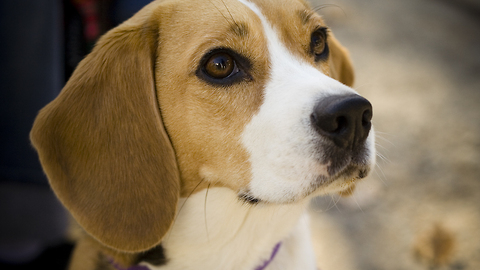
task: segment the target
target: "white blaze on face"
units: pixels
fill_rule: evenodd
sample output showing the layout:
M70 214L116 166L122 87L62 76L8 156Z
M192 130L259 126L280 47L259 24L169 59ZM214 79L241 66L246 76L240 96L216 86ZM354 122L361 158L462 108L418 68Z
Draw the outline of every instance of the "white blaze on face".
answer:
M252 171L252 177L249 188L249 194L259 199L276 203L286 203L304 197L320 178L329 176L327 172L328 164L321 164L322 150L319 143L321 139L310 125L310 116L316 103L323 97L332 95L355 94L354 90L329 77L301 59L295 56L285 47L274 29L255 4L244 0L238 0L249 8L261 19L265 36L268 41L268 47L271 66L269 79L264 90L264 102L257 113L243 131L242 143L249 153Z

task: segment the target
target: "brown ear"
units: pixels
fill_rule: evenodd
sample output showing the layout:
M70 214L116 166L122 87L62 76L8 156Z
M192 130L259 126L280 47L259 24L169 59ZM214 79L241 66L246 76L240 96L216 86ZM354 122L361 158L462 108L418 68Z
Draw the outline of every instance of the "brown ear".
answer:
M137 20L130 20L103 36L92 52L80 64L58 97L39 113L31 133L31 139L38 152L43 167L56 194L84 229L103 244L122 251L133 252L146 250L158 244L171 225L175 215L180 183L175 154L163 125L156 94L154 74L159 22L141 23Z
M330 70L330 76L335 79L348 86L353 86L354 80L354 75L353 66L347 49L341 45L337 39L331 33L328 39L328 43L330 52L329 62Z

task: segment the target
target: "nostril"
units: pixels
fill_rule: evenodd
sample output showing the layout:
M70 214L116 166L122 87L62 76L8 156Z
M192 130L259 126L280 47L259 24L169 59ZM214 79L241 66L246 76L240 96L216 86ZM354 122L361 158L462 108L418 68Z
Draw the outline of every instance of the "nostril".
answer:
M371 127L371 120L373 115L371 110L368 109L364 111L362 117L362 127L364 127L366 129L370 129Z
M344 116L321 115L316 113L312 113L311 118L312 123L323 132L330 133L338 133L347 128L348 124L348 119Z
M347 117L343 116L338 116L336 119L336 129L331 132L336 133L340 133L348 128L348 121Z

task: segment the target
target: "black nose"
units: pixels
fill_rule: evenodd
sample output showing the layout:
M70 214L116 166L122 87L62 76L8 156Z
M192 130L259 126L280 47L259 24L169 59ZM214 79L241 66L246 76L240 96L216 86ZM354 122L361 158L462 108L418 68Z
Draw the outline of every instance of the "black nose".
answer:
M365 142L371 128L371 121L373 113L372 106L368 100L358 95L348 95L346 96L331 96L323 99L317 103L311 116L311 122L317 132L334 142L338 147L352 149Z

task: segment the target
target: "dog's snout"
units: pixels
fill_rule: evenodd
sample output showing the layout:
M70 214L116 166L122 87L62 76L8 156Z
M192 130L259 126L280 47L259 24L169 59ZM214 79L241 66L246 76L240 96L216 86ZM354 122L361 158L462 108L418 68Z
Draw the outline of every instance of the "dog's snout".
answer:
M317 103L311 116L311 121L313 126L317 132L334 142L338 147L348 149L353 149L365 141L371 129L371 122L373 111L371 103L364 98L358 95L348 95L346 96L331 96L323 99Z

